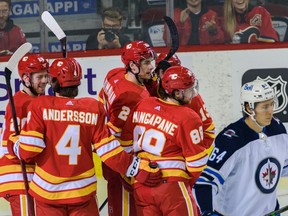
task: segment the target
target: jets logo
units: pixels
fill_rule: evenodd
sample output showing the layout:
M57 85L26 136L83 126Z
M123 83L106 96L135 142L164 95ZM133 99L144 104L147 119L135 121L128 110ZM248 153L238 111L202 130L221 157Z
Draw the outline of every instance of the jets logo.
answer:
M275 93L276 97L276 104L274 112L275 114L283 112L286 109L288 101L287 93L286 91L287 81L284 81L281 76L275 77L277 78L271 78L273 77L269 76L264 79L257 77L257 79L263 80L269 84L273 89Z
M280 164L278 160L274 158L267 158L263 160L262 160L258 166L255 175L255 181L257 186L260 190L262 192L266 194L271 193L275 190L279 180L280 176L280 171L281 169Z

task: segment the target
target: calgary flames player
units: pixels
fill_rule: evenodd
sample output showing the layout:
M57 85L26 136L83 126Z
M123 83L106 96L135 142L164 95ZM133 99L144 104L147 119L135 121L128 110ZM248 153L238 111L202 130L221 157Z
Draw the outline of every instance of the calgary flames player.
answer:
M124 68L115 69L109 72L108 73L104 81L103 90L103 101L105 105L108 119L108 123L109 128L116 137L120 138L122 130L131 111L140 100L150 96L144 84L144 80L147 80L151 78L152 71L154 70L156 54L149 44L143 41L133 41L133 42L126 44L122 52L121 59L124 64ZM102 165L103 171L103 177L107 180L108 200L108 212L110 216L119 215L136 215L133 196L132 192L127 191L124 187L129 190L131 186L124 181L122 177L104 164ZM120 142L125 151L129 153L132 151L132 143L125 143L120 141Z
M203 130L204 134L203 145L207 150L208 154L210 154L213 148L213 142L215 138L215 126L212 118L207 110L204 102L200 94L197 94L197 95L193 97L191 103L184 105L192 109L198 114L202 121L203 125ZM155 90L154 91L153 88L157 88L158 97L161 97L162 94L166 94L163 92L163 88L158 88L158 86L167 68L171 67L172 66L181 66L181 62L177 55L175 54L167 61L164 60L167 55L166 53L160 53L156 59L156 63L158 70L156 71L158 79L157 81L158 83L157 85L153 84L151 86L153 87L148 87L146 86L151 95Z
M14 153L26 161L34 159L36 163L35 170L30 186L30 193L35 199L37 215L92 215L99 215L96 200L96 178L92 154L92 148L94 149L103 162L116 171L121 173L129 177L134 177L139 181L152 186L157 185L161 180L161 171L157 168L150 168L148 160L143 160L137 157L127 154L113 135L111 135L105 123L105 111L102 104L93 98L76 98L82 75L82 70L80 65L74 58L63 58L61 59L56 59L51 65L49 73L51 85L56 96L45 96L37 98L29 105L28 112L28 120L21 132L19 141L14 144Z
M19 160L15 155L11 155L8 150L9 136L15 133L10 105L7 105L5 116L5 121L3 125L3 132L1 137L0 162L1 169L0 173L1 177L0 196L5 198L10 204L12 215L17 216L24 216L28 215L27 197L25 194L25 190L23 177ZM33 54L22 57L18 64L18 73L23 85L23 90L16 92L13 98L15 105L16 114L17 116L19 129L22 128L27 119L27 107L36 97L45 93L45 88L48 82L48 73L49 65L47 60L41 54ZM34 164L26 164L26 170L28 181L31 180L34 170ZM12 139L17 137L11 137Z
M122 132L121 140L122 139L128 142L133 142L134 153L139 157L155 161L162 172L164 181L152 190L136 180L133 185L135 202L137 211L137 216L156 215L168 215L173 213L173 215L198 215L196 204L192 195L191 188L206 165L208 156L203 145L203 133L202 122L198 115L191 109L184 105L191 102L192 98L196 96L198 92L198 83L193 73L187 68L180 66L173 66L167 69L161 81L164 94L162 95L162 99L154 97L142 99L137 105L128 119Z

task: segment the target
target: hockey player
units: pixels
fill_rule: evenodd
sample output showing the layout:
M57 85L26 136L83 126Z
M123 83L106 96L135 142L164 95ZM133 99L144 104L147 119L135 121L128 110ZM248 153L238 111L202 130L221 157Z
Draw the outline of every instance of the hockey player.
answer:
M210 154L213 148L213 142L215 138L215 126L212 118L207 110L204 102L200 94L197 94L194 98L193 96L191 103L185 105L188 107L192 109L198 114L202 121L203 125L203 132L204 134L203 145L207 150L208 154ZM172 66L180 66L181 62L177 55L175 54L167 61L164 60L167 55L168 54L162 53L160 53L157 58L156 60L156 64L158 69L158 71L156 71L158 79L157 81L160 82L159 78L160 79L162 79L166 69ZM154 93L153 86L157 88L158 96L159 97L161 97L165 93L160 90L164 88L158 88L158 85L152 84L150 88L146 86L146 87L150 93L150 95L152 91Z
M192 195L191 188L204 168L206 164L208 157L204 147L202 146L203 138L203 131L201 119L193 110L183 105L190 103L192 98L197 95L198 91L197 87L198 83L193 73L187 68L180 66L173 66L167 69L162 79L162 86L165 93L163 99L152 97L142 99L135 108L127 121L126 125L130 130L123 129L121 136L127 140L133 140L133 144L134 153L139 157L148 159L157 163L163 174L163 182L152 190L141 183L136 181L133 185L135 202L138 216L142 216L151 215L155 216L168 215L198 215L195 201Z
M281 175L288 158L288 137L284 125L277 119L273 117L273 112L275 104L275 94L272 88L265 82L261 80L257 80L244 84L241 89L241 104L244 117L231 124L218 134L215 140L215 147L209 158L207 166L197 181L194 187L197 201L201 209L202 215L258 215L265 215L279 208L276 195L276 189Z
M55 60L52 64L49 72L51 84L56 96L45 96L37 98L28 106L28 120L21 132L19 142L16 142L13 147L15 155L22 158L26 161L35 160L36 164L35 171L33 178L30 184L30 194L36 199L36 211L37 215L99 215L95 197L96 191L96 179L94 165L92 155L92 146L105 164L111 167L116 171L126 174L129 177L135 176L136 179L151 186L157 185L161 180L161 173L159 169L153 169L149 167L149 161L140 159L126 153L114 136L110 134L105 122L105 112L103 107L97 100L90 98L76 98L82 75L81 67L75 59L67 58Z
M143 84L144 80L151 78L151 74L154 68L156 55L154 51L150 46L150 45L143 41L133 41L133 42L126 44L121 55L121 59L124 64L125 68L114 69L108 73L103 85L103 90L104 100L108 119L108 123L109 128L116 137L120 138L122 129L130 112L141 99L144 98L149 97L149 93ZM134 216L136 213L133 196L132 192L125 190L121 183L129 190L130 185L125 182L120 175L112 170L104 164L102 165L103 171L103 177L107 180L108 200L108 213L110 216L129 215ZM123 143L120 139L121 144L125 150L125 151L130 153L132 150L132 143ZM120 160L119 163L123 163Z
M8 103L6 110L1 139L0 163L1 169L0 173L1 177L0 190L0 196L10 202L11 211L13 216L27 216L28 214L27 198L25 194L25 188L20 163L18 158L10 154L8 150L9 136L15 133L10 105ZM21 129L27 120L27 107L37 96L45 93L45 88L48 82L48 73L49 65L47 60L41 54L33 54L22 57L18 64L18 73L23 85L23 90L16 92L13 98L15 105L16 114L17 116L19 129ZM34 165L30 164L26 164L26 169L28 180L29 182L31 180L34 170ZM10 148L9 150L13 152Z

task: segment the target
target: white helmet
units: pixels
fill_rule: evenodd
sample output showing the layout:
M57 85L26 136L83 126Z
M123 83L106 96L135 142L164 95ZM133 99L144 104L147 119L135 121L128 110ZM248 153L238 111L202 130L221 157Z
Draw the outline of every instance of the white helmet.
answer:
M275 97L275 94L273 89L271 88L269 84L262 80L254 80L254 81L244 84L241 89L241 101L242 109L245 113L245 107L244 105L246 101L248 103L250 108L254 110L254 104L258 102L261 102L276 98Z

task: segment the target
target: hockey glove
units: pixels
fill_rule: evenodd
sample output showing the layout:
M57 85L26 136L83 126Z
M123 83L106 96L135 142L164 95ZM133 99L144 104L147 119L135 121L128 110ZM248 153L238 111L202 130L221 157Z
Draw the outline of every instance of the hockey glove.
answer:
M20 160L19 147L19 135L12 134L9 136L8 149L9 153L12 155L17 156Z
M162 177L161 170L158 168L157 163L138 158L139 157L134 157L133 161L129 167L126 173L126 176L131 177L135 177L136 180L141 183L147 186L152 187L156 186L162 181Z

